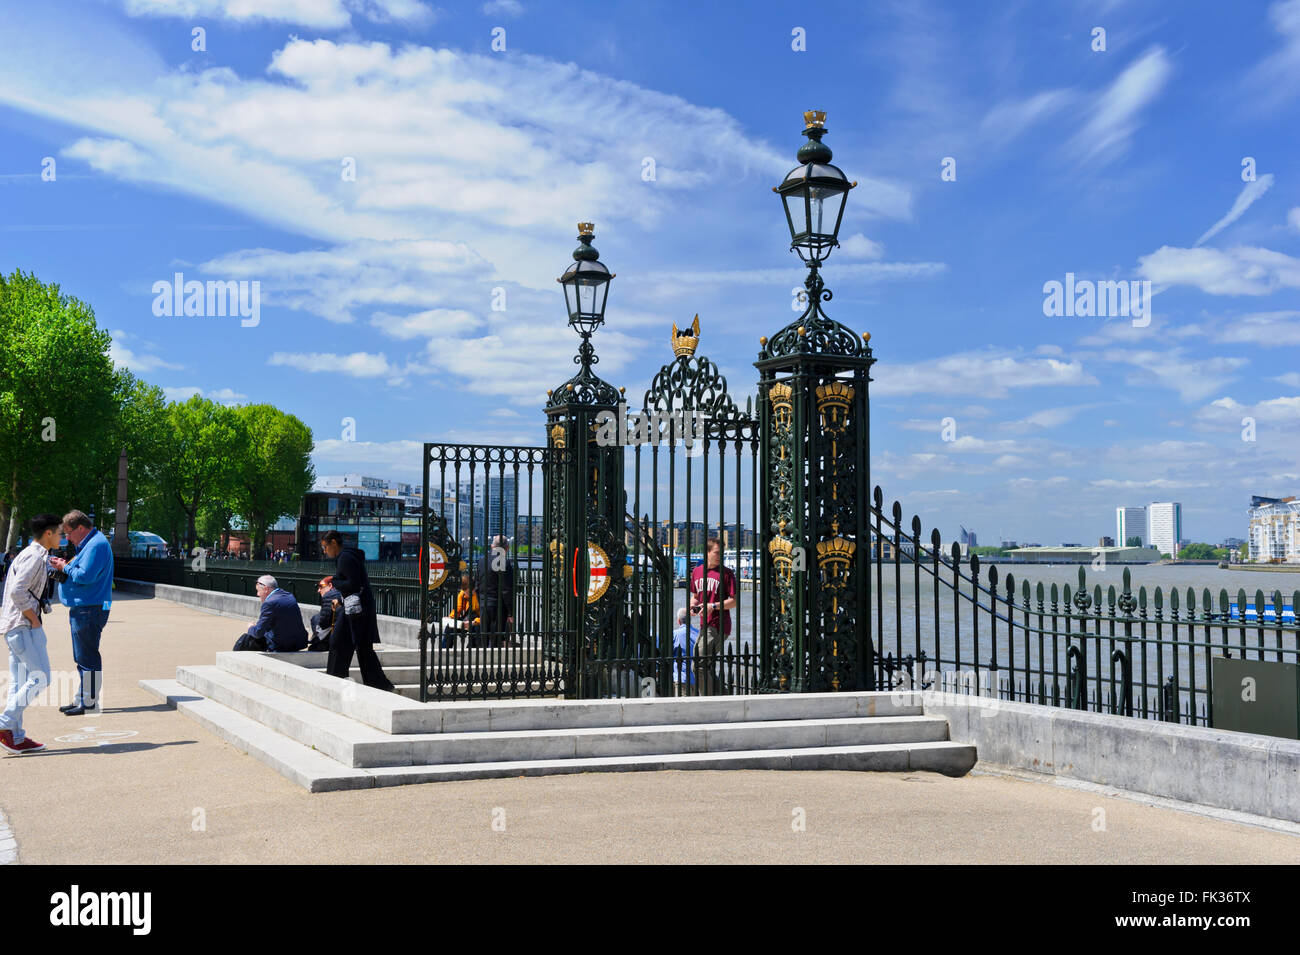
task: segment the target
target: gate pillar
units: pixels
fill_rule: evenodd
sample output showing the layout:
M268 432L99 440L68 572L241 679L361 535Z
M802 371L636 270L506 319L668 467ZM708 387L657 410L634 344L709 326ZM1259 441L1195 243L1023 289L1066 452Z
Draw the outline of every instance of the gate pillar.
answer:
M870 619L872 542L870 529L869 372L874 361L867 334L860 336L825 314L821 304L833 298L820 276L819 267L836 243L834 233L820 234L822 197L833 175L844 176L831 162L831 150L822 142L824 114L806 114L809 140L799 151L800 163L779 189L792 210L816 207L816 220L810 211L807 228L791 216L792 246L808 264L804 313L770 337L761 338L758 359L762 481L760 521L764 536L761 556L765 578L770 581L766 654L771 662L768 688L779 692L874 689L873 644ZM810 206L801 197L805 188L812 199Z
M626 559L624 449L620 442L607 440L609 422L617 418L622 392L598 376L592 368L598 361L590 336L603 322L607 284L612 277L590 244L595 235L591 223L579 223L579 245L573 254L574 262L559 280L565 287L571 324L582 337L575 360L579 372L549 393L545 409L548 446L566 449L546 488L547 526L552 529L546 570L548 606L547 612L552 628L575 633L577 696L588 696L595 690L587 684L584 662L609 655L623 622Z

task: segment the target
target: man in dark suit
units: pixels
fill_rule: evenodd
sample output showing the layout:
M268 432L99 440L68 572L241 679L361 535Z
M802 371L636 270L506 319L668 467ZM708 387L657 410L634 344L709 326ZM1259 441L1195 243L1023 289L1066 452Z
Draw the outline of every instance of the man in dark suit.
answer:
M479 571L479 583L481 631L488 636L490 643L498 645L506 639L501 635L511 632L514 621L514 564L510 561L506 537L498 535L493 538L491 547L481 561Z
M376 604L369 584L364 554L356 549L344 547L341 535L336 531L329 531L321 538L321 548L327 557L336 560L336 572L322 581L333 586L342 596L344 605L336 617L330 643L327 673L345 679L349 678L354 649L365 685L389 691L396 690L384 673L374 648L379 642ZM349 603L357 609L349 614Z
M263 600L259 618L236 643L233 649L239 651L291 652L305 649L308 640L298 603L292 595L279 588L275 578L264 574L256 583L257 595Z

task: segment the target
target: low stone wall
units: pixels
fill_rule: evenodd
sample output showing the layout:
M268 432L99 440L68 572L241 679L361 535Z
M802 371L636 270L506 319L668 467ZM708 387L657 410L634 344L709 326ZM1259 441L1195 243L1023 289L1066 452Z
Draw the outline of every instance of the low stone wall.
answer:
M1142 719L956 694L929 691L919 694L926 714L946 716L952 740L976 745L980 763L1046 774L1202 805L1300 823L1300 741Z
M246 624L257 619L260 611L260 601L257 597L124 579L115 577L115 589L120 592L164 599L242 620ZM381 642L386 645L418 649L418 621L410 619L381 615L377 617ZM320 609L318 604L300 604L304 624L310 633L310 619ZM232 646L240 630L232 627L231 638Z

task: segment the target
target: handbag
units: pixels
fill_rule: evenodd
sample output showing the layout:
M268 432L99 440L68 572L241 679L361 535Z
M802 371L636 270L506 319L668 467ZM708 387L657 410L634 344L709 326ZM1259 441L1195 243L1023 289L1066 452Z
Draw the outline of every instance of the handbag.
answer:
M344 614L351 616L362 613L362 606L359 594L352 594L345 597L343 601L344 609Z

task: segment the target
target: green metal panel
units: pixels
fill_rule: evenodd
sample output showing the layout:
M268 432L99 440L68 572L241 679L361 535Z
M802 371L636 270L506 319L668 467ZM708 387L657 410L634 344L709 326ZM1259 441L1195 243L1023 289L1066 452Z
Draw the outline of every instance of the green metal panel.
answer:
M1300 740L1300 664L1235 658L1213 657L1212 662L1213 709L1213 727L1218 728Z

